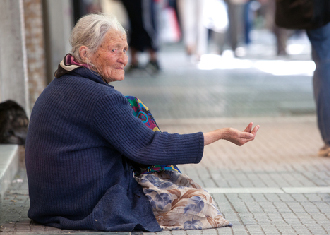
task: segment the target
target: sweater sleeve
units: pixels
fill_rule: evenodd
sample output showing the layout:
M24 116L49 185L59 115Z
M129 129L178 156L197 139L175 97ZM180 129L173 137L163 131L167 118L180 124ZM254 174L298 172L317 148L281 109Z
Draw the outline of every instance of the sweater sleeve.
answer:
M123 95L116 91L108 95L102 97L95 108L94 117L94 125L96 129L115 149L128 158L136 162L146 165L167 165L178 164L199 163L203 155L204 143L203 132L186 134L182 134L162 132L154 132L144 125L142 121L133 115L132 109L127 100Z

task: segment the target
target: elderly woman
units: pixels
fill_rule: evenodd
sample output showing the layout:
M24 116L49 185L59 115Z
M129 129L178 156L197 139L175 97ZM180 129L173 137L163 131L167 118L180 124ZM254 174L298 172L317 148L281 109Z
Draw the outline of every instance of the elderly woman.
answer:
M107 83L124 79L124 68L127 63L127 43L125 31L115 18L103 15L91 14L80 19L74 28L71 37L72 51L64 58L55 74L55 78L40 95L32 111L26 143L26 165L29 185L30 205L28 216L33 220L39 223L63 229L96 230L103 231L159 231L163 228L196 228L192 226L180 227L180 224L171 222L157 213L156 199L147 194L176 184L161 181L172 177L158 175L166 171L177 173L175 180L181 175L178 171L168 169L177 169L172 164L180 164L197 163L202 159L204 146L221 139L227 140L239 145L243 144L254 139L258 126L252 130L252 122L243 132L230 128L221 129L206 133L174 134L157 131L149 126L135 114L138 106L149 115L147 108L138 101L124 96ZM209 227L225 226L229 224L214 207L210 198L208 205L213 214L213 218L203 212L204 202L201 198L191 193L191 199L198 204L198 213L214 222ZM142 173L133 175L133 169L152 165L160 165L162 170L146 174ZM203 190L185 177L187 187L192 187L194 192ZM193 204L189 204L181 211L187 214L191 209L196 210ZM165 194L160 194L158 199L166 195L162 203L174 201ZM155 189L145 185L152 181ZM174 216L181 210L174 211L169 209ZM177 191L171 190L179 195L180 186Z

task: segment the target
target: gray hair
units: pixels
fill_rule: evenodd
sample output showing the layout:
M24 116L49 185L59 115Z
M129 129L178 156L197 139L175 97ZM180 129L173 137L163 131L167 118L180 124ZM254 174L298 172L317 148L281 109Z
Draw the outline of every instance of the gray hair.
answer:
M74 58L80 62L82 62L82 58L80 57L79 50L80 46L85 46L93 53L95 52L102 42L105 35L111 28L126 35L126 31L116 18L114 16L102 14L89 14L79 19L72 31L70 41L71 47L72 45L71 53L74 57Z

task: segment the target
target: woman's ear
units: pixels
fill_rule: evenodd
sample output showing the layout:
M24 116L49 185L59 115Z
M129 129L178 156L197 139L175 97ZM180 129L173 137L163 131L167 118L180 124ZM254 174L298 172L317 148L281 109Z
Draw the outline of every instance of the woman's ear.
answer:
M81 62L87 63L89 60L89 55L88 51L89 49L85 46L81 46L79 49L79 55L82 60L84 60Z

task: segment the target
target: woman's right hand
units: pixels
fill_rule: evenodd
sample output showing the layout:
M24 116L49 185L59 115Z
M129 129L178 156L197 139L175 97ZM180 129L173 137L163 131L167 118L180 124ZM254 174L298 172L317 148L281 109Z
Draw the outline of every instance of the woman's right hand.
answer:
M215 130L210 132L204 133L204 146L210 144L219 140L222 139L226 140L240 146L250 141L253 141L259 128L259 125L258 125L252 129L254 123L250 122L244 131L240 131L233 128L224 128Z

